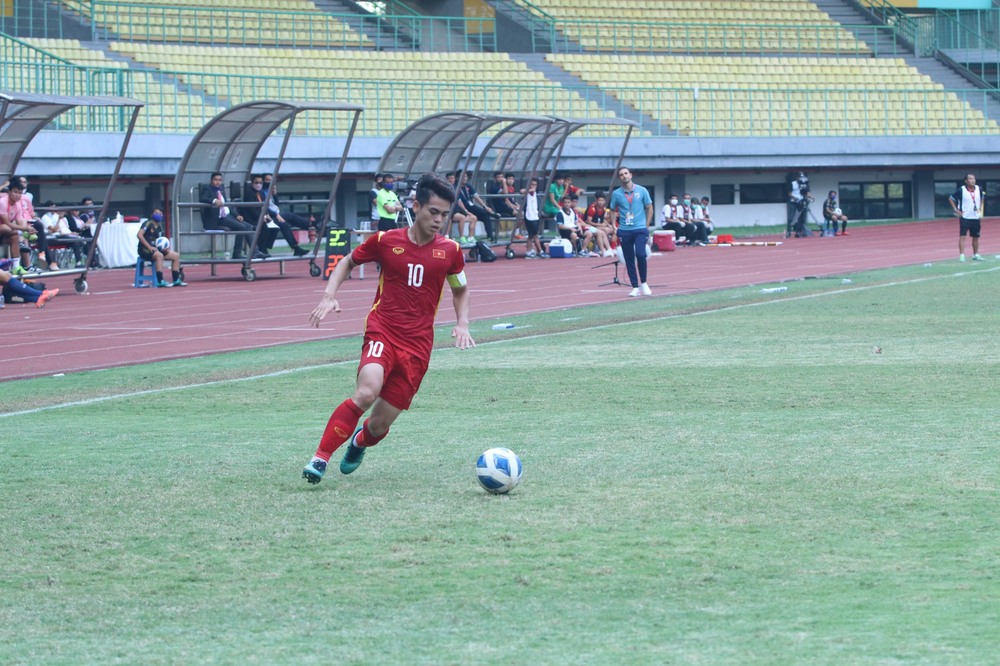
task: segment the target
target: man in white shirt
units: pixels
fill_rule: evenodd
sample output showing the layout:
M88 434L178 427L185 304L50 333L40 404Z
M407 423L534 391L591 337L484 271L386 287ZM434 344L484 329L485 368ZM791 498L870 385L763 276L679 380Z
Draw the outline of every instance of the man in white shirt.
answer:
M979 241L981 229L981 219L983 214L985 194L976 183L976 177L970 173L965 177L964 182L949 199L951 205L960 222L959 237L960 262L965 262L966 258L964 251L966 233L972 238L973 261L983 261L983 257L979 253Z

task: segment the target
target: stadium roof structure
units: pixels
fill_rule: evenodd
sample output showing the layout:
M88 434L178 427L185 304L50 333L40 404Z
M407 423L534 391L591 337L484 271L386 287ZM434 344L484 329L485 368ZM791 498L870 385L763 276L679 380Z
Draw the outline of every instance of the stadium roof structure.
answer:
M38 133L55 122L60 115L75 109L83 109L92 115L92 120L99 124L104 123L109 128L127 127L118 158L105 193L93 234L93 241L84 268L53 271L55 275L79 275L75 282L76 293L87 292L86 273L97 247L97 242L138 116L144 102L132 98L111 96L62 96L0 91L0 174L12 175L28 146ZM125 125L125 121L129 108L132 114ZM106 114L98 113L102 109L107 110Z
M477 175L482 168L534 174L543 169L554 171L566 140L573 132L590 125L620 126L627 129L619 160L623 154L633 128L638 125L634 121L617 118L565 118L550 116L484 114L459 111L450 111L427 116L413 123L395 138L381 159L379 170L407 179L412 179L427 171L436 173L461 169L470 170ZM479 156L474 169L469 169L474 155L476 142L486 130L504 124L490 140Z
M282 162L298 115L306 111L325 112L343 112L353 114L342 157L332 184L323 217L324 225L329 223L335 202L335 196L360 116L366 107L360 105L335 102L316 102L281 100L256 100L228 108L207 122L191 141L182 159L174 180L173 199L175 207L192 209L199 208L196 194L191 202L191 193L196 192L200 185L208 183L213 172L222 172L226 184L235 178L241 183L246 180L263 145L280 126L287 124L272 172L272 183L277 183ZM261 211L251 248L265 223L264 214L274 188L270 188L264 205L254 203ZM253 252L248 252L244 264L244 275L249 280L253 280L250 265ZM231 260L203 260L198 263L227 263Z

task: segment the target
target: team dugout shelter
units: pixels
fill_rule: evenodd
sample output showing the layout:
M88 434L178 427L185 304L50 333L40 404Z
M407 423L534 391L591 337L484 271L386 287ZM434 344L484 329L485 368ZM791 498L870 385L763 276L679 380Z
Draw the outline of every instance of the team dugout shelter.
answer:
M41 273L38 277L54 277L76 275L74 286L76 292L82 294L88 292L87 273L98 247L98 241L136 122L144 103L136 99L112 96L59 96L0 91L0 173L13 175L26 149L39 132L48 127L58 130L60 116L67 113L82 113L98 128L126 128L117 160L99 208L90 209L91 214L97 211L96 224L92 231L93 238L83 267ZM51 208L55 211L66 211L80 207L79 206Z
M332 215L345 162L364 106L337 102L304 102L284 100L258 100L237 105L225 110L206 123L191 141L182 159L173 185L174 225L172 231L174 246L181 249L182 264L211 264L211 275L216 275L216 266L222 264L240 265L244 280L252 281L257 277L253 265L262 262L278 262L280 274L284 274L284 262L302 260L310 261L310 275L319 276L322 271L316 260L328 227L335 226ZM349 129L335 175L327 199L301 199L282 201L282 205L299 204L326 204L313 253L302 257L282 256L254 260L253 251L266 225L265 215L278 182L282 164L299 115L307 113L347 114ZM254 230L244 232L221 229L205 229L202 212L212 207L200 202L200 192L215 171L222 173L228 207L259 210L255 220L247 220ZM265 143L281 128L280 146L272 170L272 184L263 203L242 201L242 192ZM239 259L228 259L216 241L243 234L247 242L246 257ZM193 258L196 254L207 252L207 257Z
M633 129L638 125L634 121L617 118L567 118L548 116L485 114L461 111L449 111L430 115L414 122L395 138L382 157L378 170L408 181L416 180L425 172L444 173L451 171L465 171L470 173L469 181L480 190L483 183L480 174L500 171L516 174L525 185L532 178L539 178L540 189L554 178L566 141L574 132L587 127L602 126L621 129L624 133L612 175L622 162ZM513 242L519 225L515 223L506 242L506 258L514 259ZM470 258L476 260L476 252L470 251Z

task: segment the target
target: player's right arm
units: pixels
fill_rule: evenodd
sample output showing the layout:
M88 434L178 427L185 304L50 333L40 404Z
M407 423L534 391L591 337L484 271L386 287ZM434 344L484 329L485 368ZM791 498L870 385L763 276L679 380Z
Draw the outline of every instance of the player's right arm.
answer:
M335 297L339 288L348 278L351 272L356 265L351 254L349 254L338 262L331 275L321 301L310 314L309 323L316 328L329 312L333 311L338 312L342 311Z

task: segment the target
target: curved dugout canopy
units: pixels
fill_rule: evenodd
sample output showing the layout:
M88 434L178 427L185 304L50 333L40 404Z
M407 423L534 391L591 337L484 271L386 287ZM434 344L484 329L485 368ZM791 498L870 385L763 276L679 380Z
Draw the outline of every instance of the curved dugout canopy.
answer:
M138 116L144 102L132 98L109 96L70 96L48 95L0 91L0 172L8 177L13 174L29 144L39 132L55 122L60 115L77 108L86 111L92 124L109 128L127 127L118 158L106 190L93 234L93 241L85 266L90 266L97 247L97 242ZM87 292L86 276L87 268L59 271L55 274L81 274L76 283L77 293Z
M209 182L212 172L222 172L225 184L237 178L242 184L248 175L265 141L284 123L288 124L274 167L272 181L277 183L281 163L298 114L307 111L354 113L343 156L347 156L363 106L333 102L300 102L281 100L258 100L238 105L225 110L207 122L191 141L182 159L174 184L173 197L174 205L188 200L191 189ZM329 220L345 161L341 159L331 190L323 221Z
M620 126L627 129L618 162L620 163L633 128L638 125L633 121L615 118L563 118L550 116L500 115L452 111L430 115L413 123L396 137L383 156L379 166L379 172L387 172L406 179L412 179L427 171L439 173L462 168L473 171L473 181L482 168L531 174L555 169L567 138L574 132L589 125ZM469 169L477 141L484 131L500 124L504 124L484 148L473 169Z
M10 175L19 162L25 150L37 133L55 121L58 116L75 108L106 109L110 111L132 108L133 118L144 103L138 100L122 97L99 97L46 95L11 92L0 92L0 173ZM127 136L121 151L123 157L133 128L129 124Z

